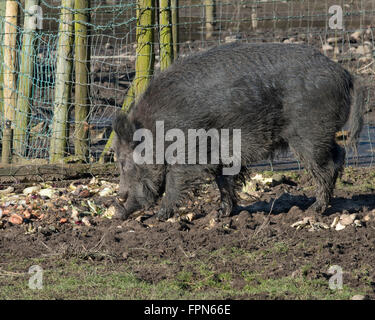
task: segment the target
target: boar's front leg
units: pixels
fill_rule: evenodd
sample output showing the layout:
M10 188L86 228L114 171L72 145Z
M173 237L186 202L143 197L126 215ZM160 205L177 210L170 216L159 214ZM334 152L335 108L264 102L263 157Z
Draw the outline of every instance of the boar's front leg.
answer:
M180 199L181 194L184 188L186 189L184 174L176 168L172 168L166 173L165 188L165 195L162 200L161 207L157 214L157 218L163 221L168 219L173 216L177 204Z
M229 216L232 212L233 208L237 206L236 186L237 185L233 176L225 176L221 175L215 177L216 182L220 191L221 199L221 206L220 211L219 211L221 216Z
M157 217L161 220L166 220L173 216L179 202L187 192L191 191L194 188L199 186L203 182L202 178L206 177L205 176L205 172L200 165L173 165L169 166L166 172L165 183L165 196L164 196L161 204L161 208L157 214Z

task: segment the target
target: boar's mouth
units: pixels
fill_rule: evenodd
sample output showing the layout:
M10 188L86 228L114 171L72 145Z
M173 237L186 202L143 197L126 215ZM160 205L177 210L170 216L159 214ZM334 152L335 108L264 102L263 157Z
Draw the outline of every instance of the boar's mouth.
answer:
M121 192L120 194L115 197L115 204L116 210L119 215L123 217L124 216L127 210L126 209L126 204L128 200L129 196L128 198L129 193L127 192Z
M126 207L126 203L128 198L127 196L123 196L121 197L117 197L115 198L117 206L118 207L123 211L124 211Z
M115 207L116 211L115 215L123 220L127 219L130 216L131 212L128 212L130 211L126 209L126 199L118 197L116 197L115 200Z
M125 204L128 198L128 197L127 193L125 196L117 197L118 202L124 204Z

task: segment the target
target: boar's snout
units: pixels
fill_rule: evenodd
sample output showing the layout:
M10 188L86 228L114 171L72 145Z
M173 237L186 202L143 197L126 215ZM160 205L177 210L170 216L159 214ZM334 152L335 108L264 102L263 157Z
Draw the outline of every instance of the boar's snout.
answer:
M120 203L125 203L127 201L128 197L128 192L126 191L124 192L120 192L119 196L118 197L118 201L119 199Z
M124 192L120 192L117 197L116 200L116 216L124 220L127 218L132 211L133 210L129 210L128 205L129 207L129 203L127 203L129 196L128 192L126 191Z

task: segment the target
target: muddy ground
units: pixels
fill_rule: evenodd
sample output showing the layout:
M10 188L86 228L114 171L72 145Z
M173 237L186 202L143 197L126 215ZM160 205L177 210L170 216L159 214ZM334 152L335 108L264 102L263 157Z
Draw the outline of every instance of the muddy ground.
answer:
M162 299L190 298L273 299L349 299L356 294L375 299L375 170L370 168L346 168L343 178L338 181L332 205L323 216L316 216L307 209L314 200L314 187L304 171L277 173L263 172L260 180L253 180L241 194L241 207L235 215L223 218L218 216L218 206L219 194L214 184L207 184L190 195L180 208L180 214L167 222L159 222L153 214L158 211L158 205L147 211L137 212L128 221L121 221L106 214L112 206L116 192L116 178L113 184L95 179L53 182L49 184L57 193L50 198L34 192L27 196L21 195L26 185L15 185L11 195L2 194L0 228L0 293L1 299L14 298L103 298L99 293L101 287L86 287L83 279L78 291L50 290L48 295L28 295L22 286L26 286L25 274L28 268L37 261L46 270L60 270L59 282L73 259L79 265L85 264L90 268L100 268L105 275L115 271L131 274L136 280L136 285L132 284L132 290L122 289L121 294L114 294L109 298ZM342 268L344 289L336 291L329 289L328 284L331 275L328 270L333 264ZM106 186L113 189L111 196L100 196L98 192ZM160 289L160 285L172 282L177 285L166 292ZM341 230L331 224L341 217L344 226ZM145 284L154 289L138 296ZM75 267L77 280L85 272ZM298 226L291 226L307 217L313 217ZM10 218L15 214L21 217L21 222ZM103 280L108 291L112 282ZM18 194L18 200L4 201L5 197L16 199ZM354 213L349 223L344 220ZM1 186L2 192L10 186Z

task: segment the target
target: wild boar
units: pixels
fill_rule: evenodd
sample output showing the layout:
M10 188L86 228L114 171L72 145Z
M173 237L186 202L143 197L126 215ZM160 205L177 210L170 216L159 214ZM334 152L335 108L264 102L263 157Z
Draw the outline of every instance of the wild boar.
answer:
M316 200L310 209L323 214L330 202L337 177L343 169L346 151L335 142L335 133L348 123L350 134L350 144L355 147L363 124L364 102L364 90L349 72L314 48L304 45L271 43L253 44L232 43L224 45L177 60L165 71L161 72L150 81L148 88L132 107L128 114L119 113L112 124L117 137L114 146L120 171L119 211L124 219L134 211L152 205L165 192L158 215L161 220L172 216L187 192L202 181L202 177L209 175L215 178L221 195L221 215L230 215L237 204L236 190L241 187L249 173L248 164L272 157L276 151L290 148L312 176L316 189ZM217 133L227 129L233 139L233 145L228 150L234 154L236 146L241 148L232 159L233 168L236 160L238 169L234 174L225 174L223 170L232 166L222 158L215 162L188 162L189 156L196 159L200 140L187 138L193 129L206 133L207 158L217 158L213 152L219 150L222 157L225 146L221 145L222 138L208 132L215 129ZM140 144L144 147L147 143L153 153L147 162L138 161L147 150L139 151ZM172 153L167 149L179 139L183 141ZM162 125L163 132L170 132L169 136L156 136ZM139 134L143 128L148 134Z

